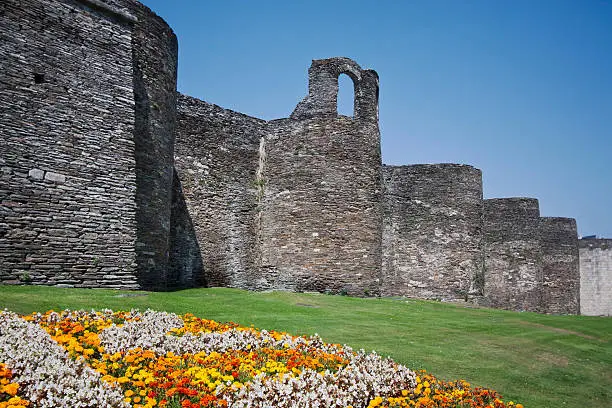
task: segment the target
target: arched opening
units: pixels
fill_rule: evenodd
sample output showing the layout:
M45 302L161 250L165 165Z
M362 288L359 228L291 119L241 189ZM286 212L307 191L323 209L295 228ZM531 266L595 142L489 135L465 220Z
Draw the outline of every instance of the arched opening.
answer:
M338 78L338 87L337 110L337 114L352 117L355 115L354 109L355 103L355 87L353 79L346 74L340 74Z

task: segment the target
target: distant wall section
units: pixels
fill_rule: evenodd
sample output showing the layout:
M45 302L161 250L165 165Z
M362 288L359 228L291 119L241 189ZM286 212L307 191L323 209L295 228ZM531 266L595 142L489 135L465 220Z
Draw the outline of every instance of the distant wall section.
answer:
M581 276L580 285L580 310L581 314L591 316L612 316L612 239L579 239L580 267Z
M483 264L482 245L482 179L480 170L471 166L454 164L431 164L433 165L383 166L384 185L383 268L381 293L386 296L402 295L423 298L448 299L466 299L471 295L482 295L483 288L482 275Z
M575 219L556 217L541 217L540 222L540 236L542 271L542 289L541 312L555 314L580 314L580 277L577 226Z
M484 200L484 249L485 257L484 292L486 300L491 307L522 311L540 311L542 295L542 251L540 245L540 217L538 200L530 198L501 198Z

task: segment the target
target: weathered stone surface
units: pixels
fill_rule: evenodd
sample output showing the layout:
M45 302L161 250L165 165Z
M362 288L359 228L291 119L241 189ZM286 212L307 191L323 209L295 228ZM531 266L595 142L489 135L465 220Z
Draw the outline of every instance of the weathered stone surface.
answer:
M164 271L167 267L175 114L176 62L176 39L166 24L138 2L129 0L89 1L49 0L9 0L0 4L0 26L2 65L0 72L0 125L3 137L0 152L4 165L12 171L0 173L0 223L6 226L0 238L0 281L10 280L17 270L27 269L41 281L54 282L56 266L68 271L70 284L77 286L83 283L82 272L101 273L101 268L114 266L139 279L140 285L129 284L125 287L156 287L165 280ZM136 239L145 244L136 252Z
M40 274L42 279L50 281L54 276L56 267L47 263L47 259L60 259L62 264L94 269L110 264L128 267L133 261L133 254L121 251L121 245L135 237L135 203L114 205L87 193L87 187L105 185L109 197L130 196L135 186L134 167L134 144L132 139L119 140L117 136L133 133L134 111L132 90L132 61L131 26L113 16L112 12L92 10L80 2L27 0L8 0L0 5L0 52L3 58L0 73L0 124L4 141L0 145L0 155L15 172L2 176L1 184L8 189L1 192L0 220L9 226L7 234L0 239L0 280L10 279L14 271L27 267L31 275ZM96 213L92 220L98 223L97 230L102 235L119 232L123 240L106 240L92 244L66 245L65 237L70 235L68 224L81 220L83 216L65 210L73 201L93 209ZM111 215L121 219L121 223L114 223L104 216ZM32 264L24 261L30 256L41 260ZM22 234L23 230L32 232L34 236ZM109 173L116 174L114 179L107 178Z
M267 125L265 121L234 112L193 98L180 95L178 104L179 124L175 154L175 163L185 199L201 251L204 271L203 279L209 286L227 286L243 288L253 288L251 278L256 269L258 248L255 229L257 220L257 197L256 172L258 164L258 147Z
M234 112L188 97L179 97L179 132L175 160L202 252L206 280L210 285L263 289L315 290L364 295L378 293L380 270L381 190L380 165L380 140L376 115L378 79L373 71L363 71L353 62L345 58L314 61L310 80L316 83L319 75L332 75L328 89L321 85L312 88L309 103L297 107L292 118L267 122ZM336 117L337 77L348 68L359 89L363 89L356 102L360 107L355 118ZM333 98L333 110L323 112L318 92Z
M484 199L484 250L485 256L484 295L489 305L493 307L521 311L540 311L542 295L542 250L540 246L540 228L539 205L538 200L529 198Z
M63 183L67 180L65 175L49 171L47 171L44 176L44 179L53 182L59 183Z
M256 282L257 286L305 291L344 293L361 296L378 294L380 282L382 209L379 138L377 124L357 119L341 117L330 119L309 119L298 121L290 119L274 122L263 147L266 157L260 182L262 190L260 213L261 270Z
M436 165L383 166L385 188L384 193L383 266L382 294L387 296L402 295L421 298L448 299L466 299L483 294L482 213L482 178L480 170L470 166L453 164L434 164Z
M345 57L313 61L309 73L309 94L298 106L290 118L270 122L259 148L260 156L256 181L260 198L258 220L258 234L261 245L260 270L255 282L257 287L353 294L359 296L371 296L379 293L380 283L382 216L382 191L380 137L378 126L378 76L374 71L361 69L356 63ZM338 76L343 73L349 74L355 85L355 118L337 116Z
M570 218L550 217L541 217L540 222L540 245L542 249L542 269L543 273L541 311L545 313L562 314L580 314L580 275L577 228L576 221Z
M28 176L33 179L36 180L43 180L44 178L44 171L43 171L39 169L33 169L29 171Z
M580 281L580 313L584 315L595 316L612 316L612 239L579 239L580 269L581 276Z
M170 225L171 221L174 161L173 153L176 130L176 91L178 48L176 36L166 22L152 13L149 9L137 2L126 0L115 0L114 4L123 5L136 19L132 34L133 62L131 66L133 78L133 94L135 117L133 138L135 147L135 153L137 245L136 260L138 267L138 281L143 288L157 290L168 290L169 280L167 275L171 267L169 263L170 249Z

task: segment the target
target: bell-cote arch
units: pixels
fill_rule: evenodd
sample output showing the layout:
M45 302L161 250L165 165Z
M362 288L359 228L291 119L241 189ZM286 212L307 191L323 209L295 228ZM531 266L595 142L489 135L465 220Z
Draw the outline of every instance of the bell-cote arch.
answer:
M313 60L309 72L309 93L298 105L292 114L290 118L301 119L316 117L335 117L339 114L337 109L338 91L338 79L341 74L345 74L353 80L354 86L354 120L378 121L378 90L379 86L377 73L372 70L364 70L353 60L343 57L336 57L327 59Z

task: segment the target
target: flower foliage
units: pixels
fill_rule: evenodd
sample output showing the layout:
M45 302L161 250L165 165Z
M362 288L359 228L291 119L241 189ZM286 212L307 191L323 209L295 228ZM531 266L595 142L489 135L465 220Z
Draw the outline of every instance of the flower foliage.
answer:
M223 324L193 316L151 311L112 312L108 311L68 311L37 313L21 317L11 312L0 312L0 363L0 391L0 408L19 406L42 406L168 408L241 407L463 407L523 408L520 404L504 404L498 394L490 390L472 387L465 381L443 382L424 372L416 373L391 360L336 344L326 344L318 336L304 337L240 326L234 323Z

